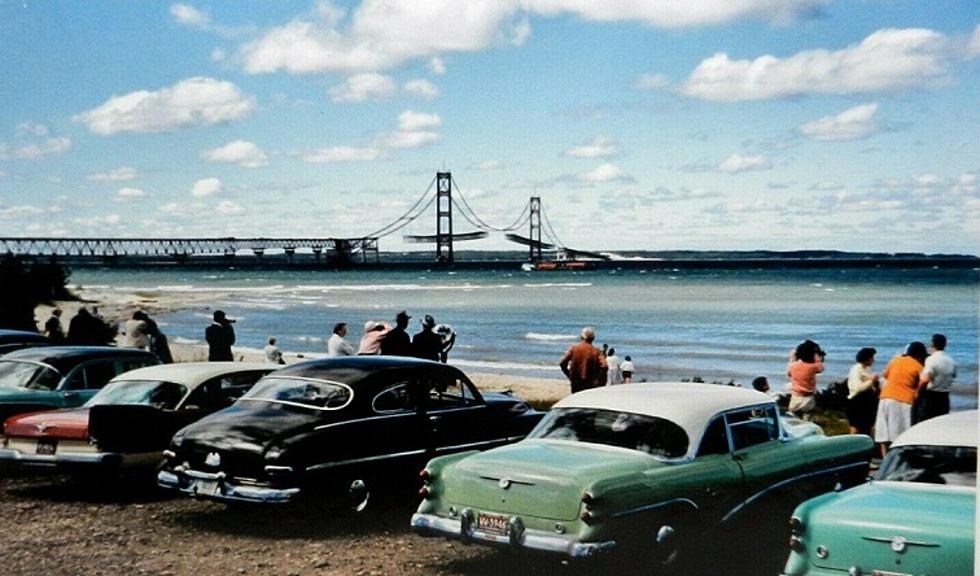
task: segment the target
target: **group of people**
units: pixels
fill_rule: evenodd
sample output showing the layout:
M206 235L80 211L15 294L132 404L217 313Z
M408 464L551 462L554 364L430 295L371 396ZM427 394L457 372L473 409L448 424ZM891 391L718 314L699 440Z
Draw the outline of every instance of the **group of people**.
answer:
M628 383L632 381L634 367L631 356L627 355L620 361L615 350L604 343L601 349L594 346L595 332L592 327L584 327L580 334L580 341L568 349L559 361L559 367L569 380L572 393L601 386Z
M65 331L61 322L63 311L59 308L53 309L50 317L45 321L43 333L55 344L62 345L79 345L86 346L107 345L115 339L115 329L99 316L97 308L91 312L85 307L81 307L69 323L67 332Z
M396 314L393 326L384 321L369 320L365 323L363 335L356 346L347 340L348 326L344 321L336 323L327 342L327 357L336 357L362 355L386 355L415 357L446 363L449 352L455 344L456 335L448 325L437 325L432 315L425 315L420 323L422 328L411 337L408 332L409 323L411 316L404 310ZM271 336L265 349L266 360L270 362L283 363L282 353L276 345L276 338Z
M929 350L921 341L913 341L906 346L904 353L889 361L880 376L870 370L875 361L876 349L868 347L859 349L848 375L848 397L846 410L850 432L872 435L880 447L882 458L894 440L903 432L916 423L948 413L950 408L949 394L952 383L956 376L956 362L945 352L947 341L945 335L936 333L932 336ZM806 340L791 353L787 371L791 384L789 411L806 418L815 407L816 376L823 371L825 353L814 341Z

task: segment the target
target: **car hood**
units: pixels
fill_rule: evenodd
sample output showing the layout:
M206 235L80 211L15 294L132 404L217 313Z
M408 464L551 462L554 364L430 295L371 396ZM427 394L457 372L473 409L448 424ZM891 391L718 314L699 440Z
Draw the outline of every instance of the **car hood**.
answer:
M175 437L175 441L179 439L179 450L235 451L260 452L279 439L294 436L325 422L325 418L313 410L289 407L274 403L238 401L235 405L207 416L180 431Z
M828 495L810 510L805 521L804 539L812 564L846 571L855 565L864 573L879 570L913 574L927 573L968 574L973 567L974 527L976 492L974 488L903 482L871 482L841 493ZM827 558L819 559L814 552L819 545L827 549Z
M527 440L470 456L442 471L446 502L461 508L469 507L478 510L526 515L559 520L573 520L578 516L583 492L595 483L607 478L640 472L663 465L647 455L629 450L576 442L545 440Z
M68 440L83 440L88 438L89 409L84 408L64 410L54 410L25 414L9 418L4 425L4 435L11 437L38 438L48 438Z

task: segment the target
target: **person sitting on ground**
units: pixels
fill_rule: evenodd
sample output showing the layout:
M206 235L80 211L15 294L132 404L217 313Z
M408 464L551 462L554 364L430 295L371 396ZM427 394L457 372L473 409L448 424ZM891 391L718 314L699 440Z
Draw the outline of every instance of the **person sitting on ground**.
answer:
M606 361L601 351L592 344L595 338L594 328L584 327L580 335L581 341L569 348L559 361L559 366L570 382L572 393L604 385L605 381L600 379L606 368Z
M903 432L911 426L911 412L919 385L919 378L927 353L925 346L922 342L914 341L907 346L904 355L894 357L882 371L885 381L881 388L877 413L874 425L874 438L879 444L883 459L892 442Z
M434 331L436 323L431 315L425 315L421 323L422 329L413 336L412 343L413 352L416 357L439 362L443 344L442 337Z
M381 321L366 321L364 327L364 334L360 341L357 355L380 355L382 343L391 328L385 323Z
M787 374L791 382L791 394L788 411L805 420L809 420L812 412L816 407L815 397L817 384L816 376L824 370L823 362L825 354L818 344L811 340L805 340L790 353L790 360L787 366Z
M271 336L267 339L267 344L264 348L265 360L267 362L281 365L285 363L281 349L277 345L277 337Z
M352 345L344 339L347 334L347 324L343 322L339 322L334 325L332 334L327 343L328 357L335 357L356 355L356 351Z
M634 373L634 365L630 355L626 355L623 362L619 366L622 377L623 383L631 383L632 377Z
M866 347L860 349L855 356L855 363L851 368L848 374L848 396L846 410L850 433L871 435L878 407L878 375L870 372L869 369L875 362L876 349Z

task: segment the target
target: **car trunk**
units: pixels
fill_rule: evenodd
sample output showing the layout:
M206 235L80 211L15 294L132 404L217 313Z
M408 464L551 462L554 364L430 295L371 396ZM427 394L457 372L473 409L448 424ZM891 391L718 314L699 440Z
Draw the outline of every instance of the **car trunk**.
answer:
M583 492L592 484L609 476L638 472L650 467L653 462L649 456L628 450L579 443L538 440L528 440L517 444L470 456L453 466L444 479L445 501L462 508L468 507L480 511L511 513L567 521L578 517Z
M15 417L7 421L3 434L9 437L36 438L50 438L60 440L86 440L88 436L88 423L89 413L88 409L72 409L68 410L53 410Z
M838 498L815 510L807 522L805 537L811 562L820 567L845 571L855 565L866 573L876 570L905 574L923 574L938 571L949 574L960 573L972 566L974 529L975 491L961 488L949 488L938 485L886 482L875 482L841 493ZM824 559L817 557L815 551L818 546L826 546L828 554ZM959 517L965 519L961 524L950 520ZM892 548L902 548L901 539L905 541L902 552Z

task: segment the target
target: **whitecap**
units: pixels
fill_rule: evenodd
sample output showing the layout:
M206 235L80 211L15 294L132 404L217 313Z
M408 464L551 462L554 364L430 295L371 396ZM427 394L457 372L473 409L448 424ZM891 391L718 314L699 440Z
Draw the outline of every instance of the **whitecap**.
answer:
M552 334L529 332L525 334L525 338L530 340L549 341L554 341L573 340L579 337L575 335L563 334Z

